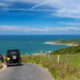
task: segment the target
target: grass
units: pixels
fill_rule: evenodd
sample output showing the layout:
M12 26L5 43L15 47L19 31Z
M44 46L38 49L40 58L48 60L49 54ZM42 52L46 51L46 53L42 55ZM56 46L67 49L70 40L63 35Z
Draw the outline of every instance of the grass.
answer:
M68 54L69 58L66 62L66 55L60 55L60 62L57 62L57 55L47 55L43 56L39 55L33 55L29 56L25 55L27 56L22 56L22 62L27 63L37 64L42 66L43 67L47 68L53 77L54 78L56 79L54 80L80 80L80 54L79 53L77 54L73 54L75 55L69 54L69 56Z
M71 40L62 40L52 41L59 44L70 44L79 45L80 43L80 39L73 39Z
M2 62L0 60L0 70L2 67Z
M0 60L0 62L0 67L2 64Z

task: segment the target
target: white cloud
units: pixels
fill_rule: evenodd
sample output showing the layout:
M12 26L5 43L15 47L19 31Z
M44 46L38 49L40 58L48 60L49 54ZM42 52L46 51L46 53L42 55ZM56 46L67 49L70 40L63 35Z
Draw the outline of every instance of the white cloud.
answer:
M16 10L21 11L41 11L39 12L43 11L48 12L52 12L56 10L51 9L31 9L33 8L29 9L16 9L12 8L14 9L8 8L2 8L5 10L14 10L18 11Z
M75 26L80 27L80 22L76 21L78 22L59 22L58 24L62 25L61 24L68 26Z
M8 0L0 0L0 6L5 7L7 7L12 5L12 3L7 1Z
M11 4L15 2L31 3L31 4L34 4L34 6L31 9L33 9L34 11L37 11L35 9L39 7L45 5L45 6L48 6L52 8L56 8L55 14L54 12L52 13L53 16L58 16L58 17L80 18L80 0L1 0L4 1L4 3L8 3L8 4ZM48 11L52 11L52 10L48 10ZM1 4L2 6L3 4ZM24 9L23 9L24 10ZM40 11L40 10L39 10ZM54 10L53 11L54 11Z
M0 6L5 6L5 4L4 3L0 3Z
M23 32L21 31L25 28L21 27L13 26L8 26L0 25L0 31L3 32Z
M35 28L31 27L25 27L21 26L23 27L15 26L8 26L0 25L0 34L3 33L7 33L5 34L10 33L8 34L12 33L16 33L21 34L26 33L24 34L31 33L33 34L34 33L38 34L37 33L43 34L41 33L47 34L45 33L50 34L56 34L54 33L58 34L60 33L64 34L64 33L68 34L68 32L71 33L75 32L74 33L78 32L79 35L80 33L80 27L46 27L40 28L42 27L38 28L34 27Z

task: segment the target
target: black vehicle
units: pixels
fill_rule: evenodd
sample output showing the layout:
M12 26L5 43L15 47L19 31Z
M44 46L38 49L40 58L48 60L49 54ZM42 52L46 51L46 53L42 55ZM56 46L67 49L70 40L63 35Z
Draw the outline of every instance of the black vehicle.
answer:
M6 58L6 62L7 66L14 65L14 64L17 65L21 65L21 58L19 50L8 50L7 53Z
M5 62L3 60L3 56L1 54L0 57L0 61L3 62Z

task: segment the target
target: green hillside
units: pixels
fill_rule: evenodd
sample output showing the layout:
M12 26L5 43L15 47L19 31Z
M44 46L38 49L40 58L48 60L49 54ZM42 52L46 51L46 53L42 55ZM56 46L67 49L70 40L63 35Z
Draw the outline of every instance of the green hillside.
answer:
M62 54L60 55L64 54L68 54L66 53L73 54L80 53L80 45L78 46L74 46L62 49L57 50L50 53L55 55L58 54Z
M75 39L71 40L59 40L60 42L65 44L66 43L78 44L80 44L80 39Z

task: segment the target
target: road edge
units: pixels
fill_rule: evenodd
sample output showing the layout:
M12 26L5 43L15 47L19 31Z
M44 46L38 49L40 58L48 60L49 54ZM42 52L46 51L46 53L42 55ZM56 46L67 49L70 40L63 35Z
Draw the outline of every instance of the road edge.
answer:
M4 64L3 63L0 67L0 72L6 69L8 67Z

